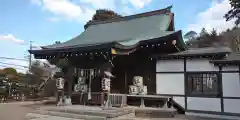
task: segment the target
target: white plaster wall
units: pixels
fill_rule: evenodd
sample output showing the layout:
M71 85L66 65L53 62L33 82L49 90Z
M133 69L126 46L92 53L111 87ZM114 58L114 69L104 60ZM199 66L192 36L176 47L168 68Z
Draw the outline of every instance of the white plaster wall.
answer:
M226 97L240 97L240 86L239 73L222 73L222 78L223 92L223 96Z
M173 100L183 107L185 110L185 97L173 97Z
M238 71L239 70L238 66L223 66L222 69L222 71Z
M187 59L186 64L186 69L188 72L193 71L219 71L219 68L213 64L210 63L209 60L203 59L191 59L193 60Z
M210 111L220 112L221 110L221 105L220 98L208 98L192 97L187 97L187 109L190 110L195 110Z
M240 99L224 99L224 112L236 113L240 113Z
M158 60L156 66L156 71L159 72L175 72L184 71L184 60Z
M157 73L156 76L156 90L157 94L173 94L184 95L184 74L182 73L173 74L167 73L165 74L161 73Z

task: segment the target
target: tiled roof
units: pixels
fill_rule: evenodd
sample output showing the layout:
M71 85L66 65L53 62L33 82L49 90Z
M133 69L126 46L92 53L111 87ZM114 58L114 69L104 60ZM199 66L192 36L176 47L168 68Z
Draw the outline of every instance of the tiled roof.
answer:
M175 31L165 31L168 29L172 19L172 14L167 12L163 14L161 11L156 11L158 12L153 12L145 13L149 15L137 15L140 17L127 17L128 19L121 18L119 19L124 19L119 21L113 20L109 22L95 23L90 26L83 32L79 35L72 39L63 43L46 46L42 47L45 48L51 49L58 48L63 48L80 47L84 47L97 45L111 43L115 42L132 41L140 41L145 40L162 37L173 33Z
M231 49L227 47L208 47L204 48L194 48L179 52L171 54L167 54L173 56L179 56L184 55L182 56L187 55L196 55L211 54L226 53L230 53L231 51Z

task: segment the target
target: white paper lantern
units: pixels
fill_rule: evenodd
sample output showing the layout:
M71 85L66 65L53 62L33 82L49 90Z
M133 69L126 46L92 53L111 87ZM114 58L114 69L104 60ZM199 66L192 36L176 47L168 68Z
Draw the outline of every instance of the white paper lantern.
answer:
M102 90L105 91L110 91L110 85L111 87L110 83L112 81L108 78L103 78L102 81Z
M56 85L58 89L63 89L64 87L64 82L65 82L63 78L58 78L56 81Z
M129 88L129 94L135 95L139 93L138 87L133 85L130 85Z
M177 41L175 40L173 40L172 43L172 45L176 45Z
M134 76L133 81L133 85L141 87L142 85L143 87L143 77L139 76Z

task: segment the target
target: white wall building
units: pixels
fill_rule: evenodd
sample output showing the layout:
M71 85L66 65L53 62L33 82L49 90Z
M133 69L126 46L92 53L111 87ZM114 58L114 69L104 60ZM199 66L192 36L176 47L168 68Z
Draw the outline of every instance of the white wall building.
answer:
M240 54L235 53L231 53L230 48L203 48L199 49L194 49L167 55L161 55L157 57L156 70L156 93L162 95L166 95L173 96L174 101L180 105L185 109L186 113L185 114L217 117L225 117L229 118L240 119L240 118L236 116L240 116L240 68Z

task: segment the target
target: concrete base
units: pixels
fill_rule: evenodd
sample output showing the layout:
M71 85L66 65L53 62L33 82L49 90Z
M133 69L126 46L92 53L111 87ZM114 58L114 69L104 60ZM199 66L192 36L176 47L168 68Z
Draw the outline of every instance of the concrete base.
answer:
M136 117L147 118L173 118L177 113L175 109L165 108L138 108L136 109L135 110L135 115Z
M70 106L54 106L41 108L34 111L28 114L27 118L33 118L36 120L34 117L40 118L37 116L41 116L42 119L38 119L41 120L47 118L51 119L49 118L56 117L61 117L61 119L65 118L67 118L63 120L68 120L69 118L79 120L83 120L81 119L88 120L133 120L145 118L147 119L152 118L173 118L176 113L176 109L156 108L142 108L136 107L116 108L106 108L94 107L77 105L74 105Z
M54 106L46 108L41 108L32 112L31 111L32 116L37 115L41 115L56 116L60 117L76 119L93 120L99 120L114 119L120 116L128 115L128 114L132 113L132 110L124 109L101 109L100 107L96 107L78 106Z

